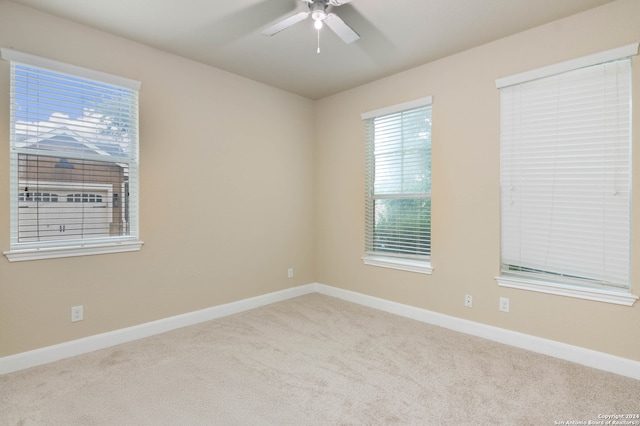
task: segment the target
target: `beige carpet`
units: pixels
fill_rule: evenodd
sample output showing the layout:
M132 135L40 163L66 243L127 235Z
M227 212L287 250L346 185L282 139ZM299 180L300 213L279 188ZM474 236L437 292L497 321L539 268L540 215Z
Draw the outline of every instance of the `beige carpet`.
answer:
M599 415L640 413L640 381L618 376L414 321L321 295L312 294L202 324L0 377L0 425L435 425L503 425L555 425L561 422L599 420Z

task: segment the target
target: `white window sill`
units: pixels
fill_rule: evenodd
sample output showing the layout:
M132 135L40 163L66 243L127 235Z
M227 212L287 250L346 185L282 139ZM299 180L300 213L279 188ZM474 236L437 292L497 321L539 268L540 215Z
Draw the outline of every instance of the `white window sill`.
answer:
M36 260L57 258L104 254L124 252L139 251L144 242L133 239L132 241L103 242L97 243L81 243L65 246L45 246L34 248L23 248L13 249L3 253L10 262Z
M362 259L365 264L374 266L383 267L401 270L418 273L428 274L432 274L433 270L429 261L417 260L383 256L375 255L365 255Z
M639 297L627 292L621 291L588 288L584 288L562 284L539 280L528 279L520 277L504 276L500 276L495 278L500 287L505 287L533 291L557 295L577 298L608 303L617 304L627 306L632 306Z

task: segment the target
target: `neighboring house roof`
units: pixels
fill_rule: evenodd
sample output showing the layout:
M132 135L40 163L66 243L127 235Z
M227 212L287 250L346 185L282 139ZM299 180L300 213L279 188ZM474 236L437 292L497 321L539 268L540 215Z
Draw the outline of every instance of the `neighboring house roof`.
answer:
M118 141L114 140L111 136L102 134L96 134L96 137L88 138L80 133L72 130L65 126L61 126L24 139L15 145L17 146L31 149L48 150L62 150L66 152L93 154L116 157L122 157L126 155Z

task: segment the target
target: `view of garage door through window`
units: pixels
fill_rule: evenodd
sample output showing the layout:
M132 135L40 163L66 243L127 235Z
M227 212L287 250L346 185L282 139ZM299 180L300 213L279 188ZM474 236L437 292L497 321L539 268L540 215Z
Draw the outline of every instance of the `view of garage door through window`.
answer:
M66 239L81 239L128 235L128 218L127 197L120 194L128 194L127 165L105 162L21 154L18 158L19 168L18 213L18 242L48 241Z

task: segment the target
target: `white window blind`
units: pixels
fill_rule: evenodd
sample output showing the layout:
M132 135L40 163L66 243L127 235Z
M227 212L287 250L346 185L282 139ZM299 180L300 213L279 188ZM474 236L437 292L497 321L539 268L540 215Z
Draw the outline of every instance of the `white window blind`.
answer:
M365 222L366 232L365 249L366 255L376 255L425 260L429 258L431 251L431 98L425 98L417 101L386 109L363 114L366 130L366 218Z
M11 130L10 134L11 188L11 252L7 254L10 260L27 260L10 255L21 252L53 252L52 258L64 256L64 248L74 247L66 255L79 255L78 246L94 244L117 244L132 249L122 243L138 239L138 83L133 81L71 66L21 53L2 49L3 59L11 60ZM109 82L97 81L95 77L105 77Z
M630 227L631 75L631 65L628 57L522 82L501 88L501 250L503 274L594 288L629 289Z

